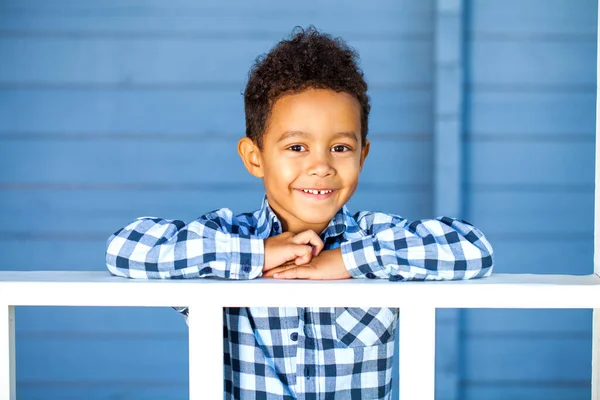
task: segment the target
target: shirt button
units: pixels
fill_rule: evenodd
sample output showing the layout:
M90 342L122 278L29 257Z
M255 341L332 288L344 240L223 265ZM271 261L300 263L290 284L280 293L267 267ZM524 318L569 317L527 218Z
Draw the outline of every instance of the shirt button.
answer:
M247 273L251 272L252 269L250 265L243 265L242 270Z
M275 222L273 225L273 230L275 231L279 231L280 225L279 227L279 223Z
M290 339L293 341L297 341L298 339L298 334L297 332L293 332L292 334L291 332Z
M366 274L366 277L369 279L374 279L377 277L372 273L370 272Z

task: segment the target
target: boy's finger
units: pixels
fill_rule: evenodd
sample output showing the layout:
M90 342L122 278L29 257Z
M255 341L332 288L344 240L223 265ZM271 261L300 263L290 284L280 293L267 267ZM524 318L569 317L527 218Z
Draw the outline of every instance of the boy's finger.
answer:
M305 256L298 257L294 260L293 265L294 266L304 265L308 263L312 260L312 256L309 252L308 254L303 255Z
M312 230L306 230L296 235L292 238L292 242L298 244L310 244L313 248L313 255L318 255L323 248L324 244L320 237Z
M273 277L274 273L280 272L279 267L277 267L269 270L263 273L262 277Z
M275 269L272 269L267 271L262 274L262 277L266 278L273 277L273 274L276 273Z
M272 276L277 279L309 279L311 274L312 269L308 267L304 266L299 266L297 267L291 268L281 272L276 273Z
M278 267L272 269L265 273L263 276L270 277L268 276L273 276L273 274L282 272L293 268L297 268L297 265L293 264L285 264Z
M289 261L293 261L294 264L297 265L305 264L311 261L312 257L312 247L308 245L304 244L299 244L295 245L291 245L291 250L293 257Z

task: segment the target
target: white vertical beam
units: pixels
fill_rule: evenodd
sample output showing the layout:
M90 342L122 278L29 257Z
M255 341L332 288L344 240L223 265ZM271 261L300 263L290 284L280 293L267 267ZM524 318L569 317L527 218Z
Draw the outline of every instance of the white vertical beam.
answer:
M14 317L14 307L4 304L0 304L0 400L16 400L15 344Z
M214 304L197 304L189 306L188 322L189 330L189 382L190 400L215 399L223 398L224 388L223 365L223 308Z
M399 331L400 341L400 376L399 383L401 400L434 400L435 388L435 308L427 307L402 307L400 311Z
M600 80L600 28L597 31L598 36L597 43L597 77L596 84L597 88L596 109L596 128L595 179L594 238L594 270L595 274L600 276L600 164L599 160L600 150L600 85L597 84ZM593 331L592 354L592 400L600 400L600 309L596 308L593 311ZM597 26L600 27L600 7L598 7L598 15Z

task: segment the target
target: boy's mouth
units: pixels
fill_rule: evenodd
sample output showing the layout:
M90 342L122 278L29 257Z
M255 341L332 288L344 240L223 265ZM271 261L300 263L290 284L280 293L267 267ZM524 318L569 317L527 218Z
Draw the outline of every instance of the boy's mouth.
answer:
M299 192L305 196L315 199L325 199L331 196L336 190L332 189L295 189Z
M334 190L330 189L299 189L305 193L318 194L328 194L332 192Z

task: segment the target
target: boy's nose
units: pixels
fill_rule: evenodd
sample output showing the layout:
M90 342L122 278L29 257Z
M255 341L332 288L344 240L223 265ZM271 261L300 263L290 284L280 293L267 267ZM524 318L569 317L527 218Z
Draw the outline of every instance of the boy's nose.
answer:
M331 162L330 154L318 154L310 158L310 163L308 169L308 175L316 175L322 177L328 176L334 174L334 169Z

